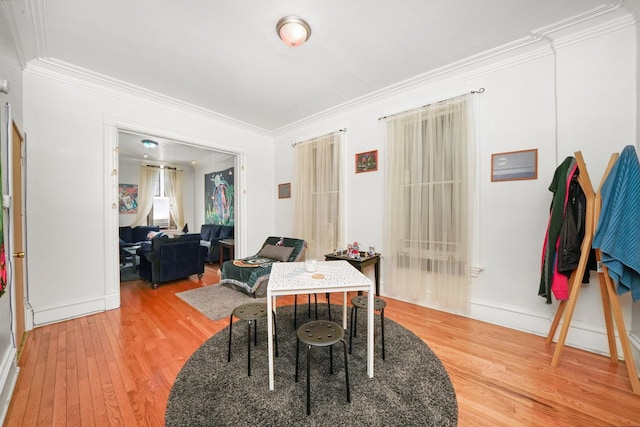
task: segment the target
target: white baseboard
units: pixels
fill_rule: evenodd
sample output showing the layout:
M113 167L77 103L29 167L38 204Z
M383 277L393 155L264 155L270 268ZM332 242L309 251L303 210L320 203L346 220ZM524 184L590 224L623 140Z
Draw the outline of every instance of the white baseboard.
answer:
M6 354L0 365L0 424L4 425L5 418L10 404L14 389L18 378L19 368L16 363L16 356L17 352L15 348L11 348Z
M121 301L119 292L115 292L113 293L107 294L105 297L105 308L106 310L110 310L120 308Z
M95 313L102 312L108 309L106 297L86 300L76 301L62 306L46 307L32 307L33 315L33 326L36 327L54 323ZM109 301L110 305L113 305L113 301Z

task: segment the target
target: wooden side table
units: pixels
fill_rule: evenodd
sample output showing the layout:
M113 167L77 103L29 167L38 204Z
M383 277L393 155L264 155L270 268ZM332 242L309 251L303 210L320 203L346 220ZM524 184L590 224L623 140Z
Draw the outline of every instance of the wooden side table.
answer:
M224 261L224 250L226 247L229 251L230 259L234 259L234 248L235 244L233 239L224 239L222 240L218 241L220 254L219 255L219 262L221 267Z
M360 252L360 259L350 258L347 256L331 254L325 254L325 261L344 260L348 262L362 273L363 273L364 268L370 265L374 265L375 281L375 287L376 295L379 295L380 273L380 253L376 253L373 255L369 255L365 252Z

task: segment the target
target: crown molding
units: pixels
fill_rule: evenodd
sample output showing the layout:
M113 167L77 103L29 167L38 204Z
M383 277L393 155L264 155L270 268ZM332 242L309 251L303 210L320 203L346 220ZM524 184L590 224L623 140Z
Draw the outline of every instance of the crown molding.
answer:
M50 58L41 58L29 62L25 68L25 72L43 77L112 97L151 108L167 111L171 109L177 109L218 123L225 126L263 136L271 137L272 133L266 130L195 105L138 86L130 83L113 78L58 60Z

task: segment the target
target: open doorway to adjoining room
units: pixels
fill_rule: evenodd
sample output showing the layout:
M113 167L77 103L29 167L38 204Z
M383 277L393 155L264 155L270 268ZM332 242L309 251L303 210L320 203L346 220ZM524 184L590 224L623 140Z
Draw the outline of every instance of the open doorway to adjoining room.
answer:
M115 204L109 201L110 232L113 237L118 236L118 227L132 224L136 216L136 208L135 193L138 185L141 165L181 170L183 180L183 209L184 219L189 233L199 233L202 225L213 221L211 211L215 209L216 200L211 200L211 185L207 185L207 180L212 180L223 171L232 177L223 183L227 186L233 186L233 195L236 187L240 187L242 178L240 173L243 157L242 153L205 146L206 142L198 141L185 141L181 138L168 137L145 129L132 129L128 127L115 126L107 129L107 149L113 149L112 165L107 165L108 170L113 170L112 177L106 191L118 199ZM120 301L118 265L119 251L118 238L109 238L106 240L115 243L108 252L113 254L109 270L113 272L107 280L107 308L116 308ZM235 225L235 235L242 233L238 223L242 202L237 196L224 201L233 205L225 210L225 220ZM178 228L174 220L166 220L161 226L167 234L184 233L184 228ZM149 216L147 221L163 222L162 215L156 213L155 217ZM143 144L142 140L152 140L158 144Z

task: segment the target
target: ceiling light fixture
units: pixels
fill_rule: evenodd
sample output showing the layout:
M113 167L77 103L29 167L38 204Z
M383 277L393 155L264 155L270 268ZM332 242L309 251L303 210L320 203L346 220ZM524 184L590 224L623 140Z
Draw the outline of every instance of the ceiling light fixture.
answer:
M152 149L158 146L158 142L152 140L146 139L141 141L145 148Z
M298 47L307 41L310 37L311 33L311 29L308 23L301 18L294 16L286 16L279 20L276 26L276 31L281 40L290 47Z

